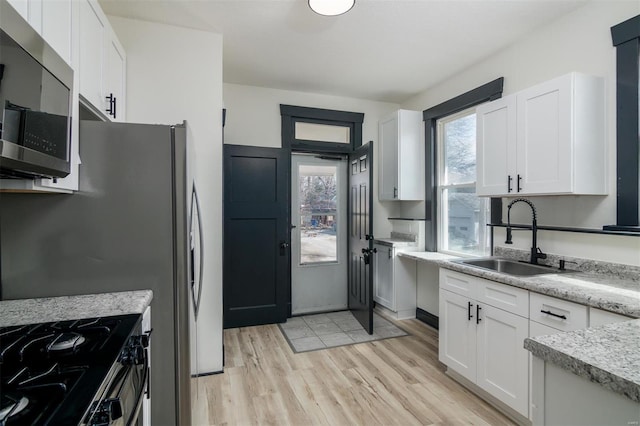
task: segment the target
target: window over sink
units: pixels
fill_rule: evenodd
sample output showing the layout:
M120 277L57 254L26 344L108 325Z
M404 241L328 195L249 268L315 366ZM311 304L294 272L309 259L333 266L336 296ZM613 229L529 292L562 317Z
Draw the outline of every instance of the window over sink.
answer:
M489 200L476 196L476 116L475 107L438 119L436 129L438 161L437 191L438 219L438 251L474 255L486 255L489 251L488 231L486 225L489 221L490 213Z

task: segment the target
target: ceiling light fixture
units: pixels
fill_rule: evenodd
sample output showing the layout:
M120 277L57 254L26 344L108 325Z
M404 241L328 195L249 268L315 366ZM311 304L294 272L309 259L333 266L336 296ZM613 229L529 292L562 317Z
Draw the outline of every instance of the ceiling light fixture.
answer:
M355 5L355 0L308 0L309 7L316 13L321 15L328 16L335 16L343 14L349 11Z

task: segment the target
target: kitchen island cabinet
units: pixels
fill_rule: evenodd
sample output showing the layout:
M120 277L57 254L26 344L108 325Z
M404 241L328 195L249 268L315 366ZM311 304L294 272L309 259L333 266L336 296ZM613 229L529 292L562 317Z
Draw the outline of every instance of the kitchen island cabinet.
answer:
M532 371L532 420L534 425L560 425L565 424L594 425L635 425L640 423L640 358L636 352L640 341L640 320L630 320L587 329L526 339L525 346L533 354Z

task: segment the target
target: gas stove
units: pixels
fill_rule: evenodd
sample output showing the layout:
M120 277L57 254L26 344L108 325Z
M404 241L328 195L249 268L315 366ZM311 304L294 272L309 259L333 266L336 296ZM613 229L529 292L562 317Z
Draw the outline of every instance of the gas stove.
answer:
M86 424L90 425L123 423L128 424L135 422L148 377L146 349L148 336L140 334L140 314L4 327L0 328L0 426L32 424L54 425L63 424ZM122 394L123 389L129 389L128 394Z

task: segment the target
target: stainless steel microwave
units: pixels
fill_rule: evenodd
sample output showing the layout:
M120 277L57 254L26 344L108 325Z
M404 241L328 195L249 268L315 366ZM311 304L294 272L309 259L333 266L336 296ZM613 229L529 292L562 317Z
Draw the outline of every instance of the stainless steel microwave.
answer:
M71 118L73 76L73 71L66 63L20 15L5 1L0 1L0 109L0 176L25 178L44 177L64 177L70 173Z

